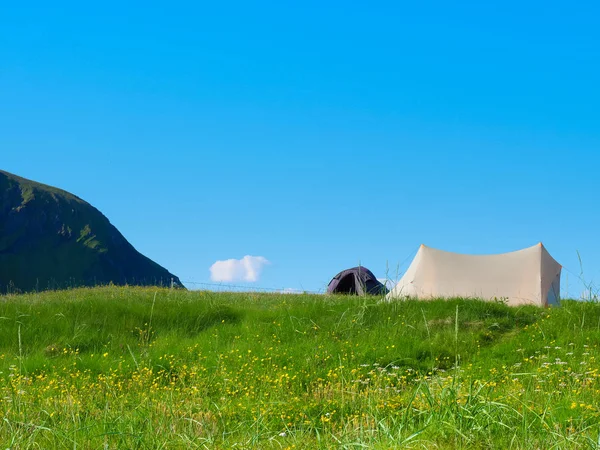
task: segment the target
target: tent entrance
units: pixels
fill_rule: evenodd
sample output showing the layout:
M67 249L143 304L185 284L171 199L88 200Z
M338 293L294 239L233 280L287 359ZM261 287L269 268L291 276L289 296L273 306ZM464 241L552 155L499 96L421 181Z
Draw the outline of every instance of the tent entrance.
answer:
M341 293L353 294L357 294L356 287L356 282L354 278L354 274L349 274L341 278L337 286L337 291Z

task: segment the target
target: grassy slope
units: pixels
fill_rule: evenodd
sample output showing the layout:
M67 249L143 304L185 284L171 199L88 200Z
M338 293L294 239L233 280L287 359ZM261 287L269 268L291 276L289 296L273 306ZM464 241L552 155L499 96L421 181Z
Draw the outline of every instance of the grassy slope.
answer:
M241 448L389 447L442 448L593 448L598 439L600 392L596 368L600 333L600 305L565 302L563 308L544 310L533 307L509 308L501 304L459 300L451 301L380 303L377 299L296 295L232 294L110 287L0 297L0 409L6 419L0 423L0 444L13 448L40 447L119 448L231 448L234 444Z

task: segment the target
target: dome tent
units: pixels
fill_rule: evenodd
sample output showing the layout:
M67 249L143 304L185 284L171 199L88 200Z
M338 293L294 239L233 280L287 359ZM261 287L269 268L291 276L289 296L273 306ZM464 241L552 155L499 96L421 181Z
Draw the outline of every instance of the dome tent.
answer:
M328 286L327 292L331 294L339 293L365 295L384 295L388 293L388 289L380 282L370 270L364 267L360 266L344 270L333 277Z
M507 253L487 255L473 255L448 252L421 245L414 259L404 275L386 297L386 300L406 298L426 299L455 297L505 300L509 306L528 304L543 306L559 304L561 265L553 259L543 245L540 243L531 247Z

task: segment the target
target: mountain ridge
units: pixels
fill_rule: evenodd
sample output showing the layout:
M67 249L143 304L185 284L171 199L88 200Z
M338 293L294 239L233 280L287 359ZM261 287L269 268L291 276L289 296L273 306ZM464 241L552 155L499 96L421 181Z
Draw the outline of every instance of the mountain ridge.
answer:
M67 191L0 170L0 291L25 291L105 284L156 285L184 287L179 278L135 249L110 221L94 206L77 196Z

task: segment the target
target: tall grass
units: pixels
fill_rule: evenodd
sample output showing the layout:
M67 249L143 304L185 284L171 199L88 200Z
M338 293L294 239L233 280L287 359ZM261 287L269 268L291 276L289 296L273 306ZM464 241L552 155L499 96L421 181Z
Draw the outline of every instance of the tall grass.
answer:
M597 366L600 334L600 304L565 301L560 309L542 309L535 307L511 308L499 303L468 300L384 302L377 298L295 295L189 292L165 289L107 287L0 297L0 409L4 419L0 424L0 442L7 448L397 448L598 448L600 391Z

